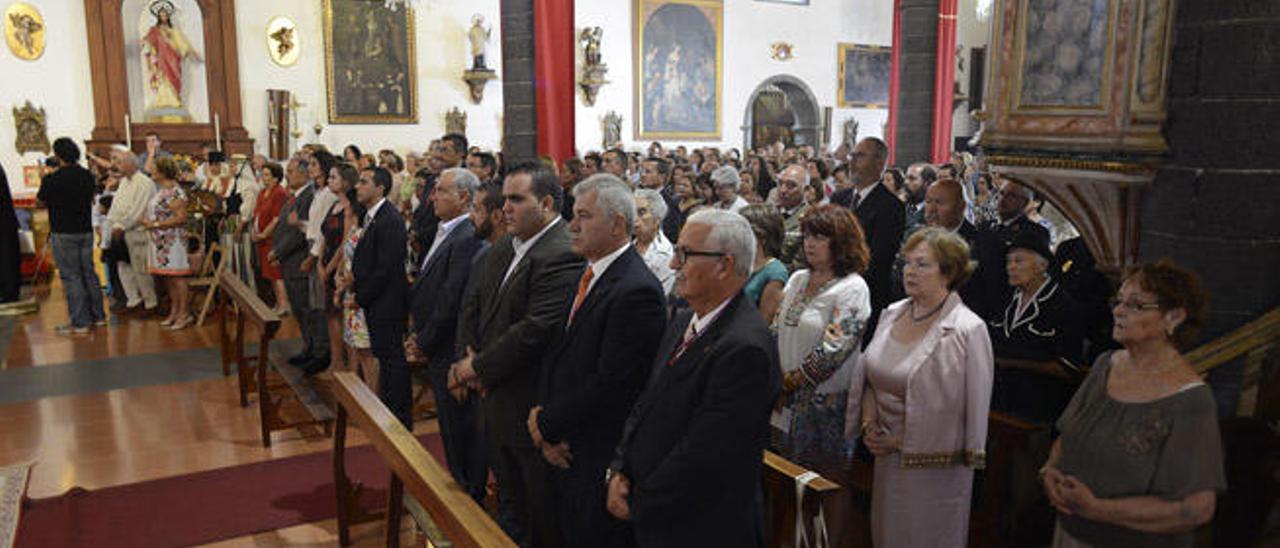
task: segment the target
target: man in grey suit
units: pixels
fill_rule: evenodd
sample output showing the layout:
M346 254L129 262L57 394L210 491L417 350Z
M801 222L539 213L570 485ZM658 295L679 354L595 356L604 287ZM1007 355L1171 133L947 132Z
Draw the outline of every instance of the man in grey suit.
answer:
M296 155L287 165L286 176L290 191L290 196L280 214L281 221L272 235L272 247L268 259L278 263L284 280L291 311L297 321L304 340L304 347L301 353L290 358L288 362L309 372L322 370L329 365L329 347L327 327L322 309L312 306L311 290L308 273L301 271L301 265L308 255L308 242L303 229L314 194L314 188L308 181L306 172Z
M569 229L559 214L563 196L557 175L544 165L532 162L516 166L507 176L503 186L505 220L510 234L497 242L475 267L475 290L464 303L459 321L458 346L463 357L450 370L450 388L462 393L467 386L481 393L480 422L489 441L493 467L499 483L499 524L523 546L561 547L548 466L529 434L526 421L535 398L543 358L556 330L563 328L569 310L564 304L571 301L585 261L571 250Z

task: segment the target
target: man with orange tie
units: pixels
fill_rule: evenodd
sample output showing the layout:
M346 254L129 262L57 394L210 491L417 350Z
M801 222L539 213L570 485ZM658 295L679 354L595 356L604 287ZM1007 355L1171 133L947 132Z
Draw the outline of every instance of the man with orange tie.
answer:
M742 216L723 210L702 210L687 218L670 265L677 271L675 290L691 307L673 318L658 349L647 386L632 410L605 479L608 485L607 508L616 518L633 521L635 543L643 547L692 546L762 546L759 494L763 450L766 446L770 412L780 391L781 380L776 347L760 314L741 292L751 273L756 243L751 227Z
M630 242L637 212L630 186L611 174L595 174L574 187L574 216L569 226L573 250L589 262L580 276L576 296L568 306L568 319L544 359L537 406L530 411L527 428L551 468L560 528L565 547L609 547L630 545L630 525L609 515L604 506L606 491L603 479L628 413L643 387L665 327L665 301L662 287Z

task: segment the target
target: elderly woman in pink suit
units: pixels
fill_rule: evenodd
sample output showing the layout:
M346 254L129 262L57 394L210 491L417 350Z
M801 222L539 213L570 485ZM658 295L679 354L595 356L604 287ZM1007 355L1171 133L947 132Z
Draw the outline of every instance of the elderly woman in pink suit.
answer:
M974 469L984 467L988 414L993 378L993 354L985 323L962 303L955 291L973 271L965 240L942 229L926 229L913 234L904 245L904 287L907 298L886 308L851 383L845 433L852 436L858 425L868 449L875 455L871 518L873 544L878 547L908 548L913 547L944 548L966 546Z

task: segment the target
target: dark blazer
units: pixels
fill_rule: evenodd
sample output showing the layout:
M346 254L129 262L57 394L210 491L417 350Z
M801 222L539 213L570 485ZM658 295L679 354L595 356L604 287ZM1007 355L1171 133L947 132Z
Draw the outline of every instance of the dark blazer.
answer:
M420 191L419 198L420 202L419 207L411 213L411 226L415 239L425 254L430 247L434 240L436 231L438 227L439 219L434 210L434 203L428 198L437 181L438 176L433 175L426 180L424 186Z
M864 277L868 285L873 311L872 318L878 317L878 312L894 300L894 293L892 272L894 260L901 245L905 227L905 205L882 184L877 183L853 211L861 224L870 252L870 262ZM847 188L832 195L831 202L851 208L854 188Z
M411 288L411 309L414 322L414 336L416 344L429 357L447 359L451 362L458 356L454 354L459 314L465 290L472 271L472 263L476 253L481 249L483 241L475 236L474 227L470 219L464 218L452 230L426 264L419 272Z
M624 473L631 481L630 509L640 546L744 547L760 544L756 498L761 479L762 451L766 447L770 412L782 385L776 347L759 312L739 292L713 322L671 365L667 365L693 316L688 309L673 318L660 345L647 386L627 420L611 469Z
M506 235L490 248L475 272L475 290L464 303L457 343L460 348L473 347L476 352L472 364L480 380L489 392L481 404L481 423L493 442L501 444L533 447L526 425L528 413L534 401L543 356L557 329L562 329L568 312L565 303L573 298L584 261L571 250L567 222L558 221L528 250L505 285L503 278L514 257L511 235Z
M539 416L539 428L545 439L553 443L569 439L576 469L585 459L598 468L588 472L590 479L599 482L615 449L627 416L644 386L666 323L665 299L661 285L632 246L628 247L597 280L568 327L559 332L544 360L538 400L543 409ZM571 310L572 300L564 305Z
M1028 230L1045 242L1049 241L1048 231L1042 226L1021 215L1008 225L996 221L989 223L980 228L977 240L978 246L978 268L974 274L975 280L981 284L982 300L980 307L970 309L988 321L996 321L1001 317L1005 306L1011 298L1013 290L1009 285L1006 267L1006 250L1017 234Z
M402 218L390 201L386 201L377 211L373 219L366 222L362 235L356 247L352 263L353 283L356 301L363 308L367 322L390 321L404 322L407 317L407 278L405 272L407 250L405 225Z
M287 278L299 278L308 276L300 271L301 264L308 255L308 242L304 231L287 223L290 213L296 212L300 220L306 220L309 216L309 210L315 194L314 186L309 183L295 197L291 189L285 204L280 213L280 221L272 235L271 248L280 264L282 275Z

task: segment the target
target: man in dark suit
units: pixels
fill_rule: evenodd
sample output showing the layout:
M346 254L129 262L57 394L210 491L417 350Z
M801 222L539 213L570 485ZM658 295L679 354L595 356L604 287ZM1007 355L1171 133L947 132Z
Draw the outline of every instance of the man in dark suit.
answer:
M287 163L286 176L291 195L279 215L280 220L272 235L272 247L268 258L279 263L292 314L297 322L304 341L303 352L290 358L288 362L309 372L317 372L329 366L329 346L327 326L323 310L312 305L310 275L302 270L302 265L308 256L309 245L303 227L308 217L315 190L308 180L304 161L296 155ZM293 223L290 219L297 219L298 223Z
M407 321L406 234L404 222L394 206L384 197L391 191L392 175L382 167L370 167L363 170L355 187L357 200L367 208L363 231L352 261L353 285L357 304L363 309L369 333L372 353L379 361L378 394L390 410L408 429L412 430L412 386L409 367L404 354L404 335Z
M573 250L588 260L588 266L582 271L574 299L567 303L569 319L544 359L538 402L529 415L528 426L531 437L551 465L560 526L567 547L629 546L630 526L608 514L603 503L607 488L602 481L628 414L643 386L665 327L665 301L662 287L630 242L636 219L635 201L627 184L610 174L596 174L575 186L575 214L570 226Z
M406 341L406 354L425 356L441 434L450 471L456 481L478 502L484 498L488 470L472 402L455 400L448 392L448 375L451 364L459 357L455 347L459 313L465 288L470 277L473 258L484 242L476 234L468 214L473 198L481 186L477 177L465 169L451 167L441 174L431 196L440 223L432 243L424 253L411 289L412 335Z
M571 249L567 225L559 216L562 193L556 173L538 163L531 162L515 167L507 176L503 187L505 219L509 234L490 248L482 262L476 265L476 290L464 304L459 324L476 328L459 330L458 346L466 349L465 356L452 366L450 388L466 385L481 393L481 425L490 443L491 457L499 484L499 524L524 546L547 547L560 546L547 466L529 434L526 421L534 400L543 357L555 332L563 327L568 311L564 304L572 299L584 262Z
M1005 252L1018 234L1026 231L1042 241L1049 248L1049 231L1026 217L1025 210L1034 195L1030 189L1004 176L997 197L997 220L980 227L978 239L978 267L973 276L981 283L983 304L978 308L970 308L988 321L998 321L1003 314L1005 306L1011 298L1013 290L1009 285L1007 271L1005 267Z
M911 232L927 227L935 227L948 230L961 236L969 246L970 258L976 261L978 257L978 229L964 217L965 205L963 190L959 183L952 179L942 179L931 184L926 191L924 216L925 224L915 228ZM972 275L957 291L966 305L972 310L978 310L987 305L983 294L983 284ZM895 267L895 285L901 285L901 252L899 263ZM910 231L903 239L910 239Z
M880 183L888 153L887 145L878 138L868 137L859 142L854 148L849 166L850 176L856 186L835 192L831 197L831 202L850 208L856 215L863 229L871 254L865 277L870 293L872 308L864 340L868 341L874 332L880 311L891 302L898 291L893 287L892 268L901 243L905 227L905 205L890 191Z
M781 387L777 350L759 313L741 293L749 277L756 243L749 224L740 216L724 211L702 210L689 217L681 233L671 265L678 270L675 289L691 307L673 318L658 349L646 389L630 413L608 475L608 510L619 519L633 520L637 544L647 547L690 546L754 547L763 544L758 501L763 451L767 442L769 415Z

